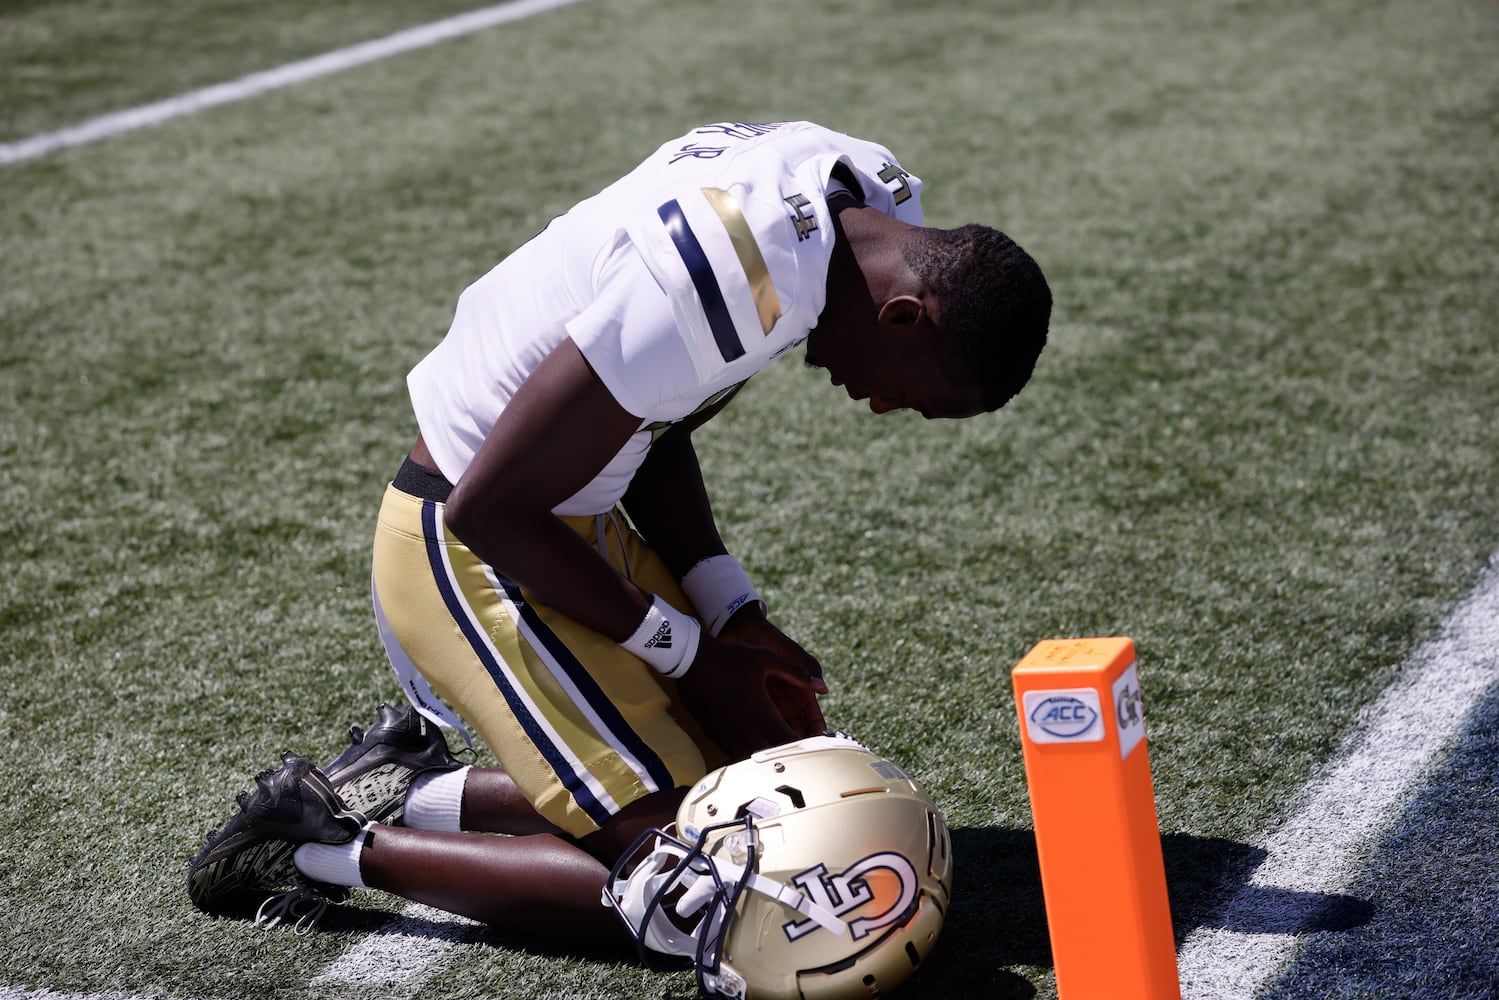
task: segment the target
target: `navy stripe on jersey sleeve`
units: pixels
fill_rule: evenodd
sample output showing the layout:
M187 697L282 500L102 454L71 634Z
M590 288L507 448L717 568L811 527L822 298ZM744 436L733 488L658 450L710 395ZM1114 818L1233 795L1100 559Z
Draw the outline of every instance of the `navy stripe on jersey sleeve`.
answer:
M688 271L704 309L705 314L723 360L728 363L745 354L710 262L690 226L677 200L673 199L660 206L658 212Z

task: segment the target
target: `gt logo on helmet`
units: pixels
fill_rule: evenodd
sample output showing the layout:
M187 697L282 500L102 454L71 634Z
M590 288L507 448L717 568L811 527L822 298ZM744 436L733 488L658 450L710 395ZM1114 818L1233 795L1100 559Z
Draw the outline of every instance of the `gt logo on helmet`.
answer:
M891 924L904 915L916 897L918 881L914 866L900 854L884 852L862 859L839 874L829 875L826 866L821 864L792 876L791 880L815 903L841 917L872 904L867 915L847 921L852 940L859 940L875 930ZM820 927L816 921L808 919L785 923L782 928L789 940L795 941Z

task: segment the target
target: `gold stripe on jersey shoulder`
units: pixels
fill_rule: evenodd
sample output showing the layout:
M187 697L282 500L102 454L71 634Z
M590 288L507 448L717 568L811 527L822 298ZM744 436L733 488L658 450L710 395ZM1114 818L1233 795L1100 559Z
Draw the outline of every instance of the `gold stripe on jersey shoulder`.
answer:
M726 229L750 287L763 333L768 335L782 314L778 297L763 256L740 206L730 192L715 188L703 188L702 192Z

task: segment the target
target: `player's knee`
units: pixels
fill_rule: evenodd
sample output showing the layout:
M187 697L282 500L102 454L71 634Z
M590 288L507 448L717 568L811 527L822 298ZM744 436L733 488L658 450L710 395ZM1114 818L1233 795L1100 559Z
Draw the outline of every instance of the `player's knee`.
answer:
M599 830L580 839L580 844L591 854L607 865L612 865L644 831L654 828L663 829L672 823L686 790L681 787L651 793L627 805L607 821Z

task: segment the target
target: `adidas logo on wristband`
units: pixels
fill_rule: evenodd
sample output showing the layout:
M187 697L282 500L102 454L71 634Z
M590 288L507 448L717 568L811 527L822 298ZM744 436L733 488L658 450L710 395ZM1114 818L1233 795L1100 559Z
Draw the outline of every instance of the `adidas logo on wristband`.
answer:
M670 621L663 621L653 636L645 642L645 648L672 648L672 630Z
M696 618L678 611L659 597L655 597L645 616L633 634L619 645L643 660L657 672L672 679L683 677L691 665L699 646L701 627Z

